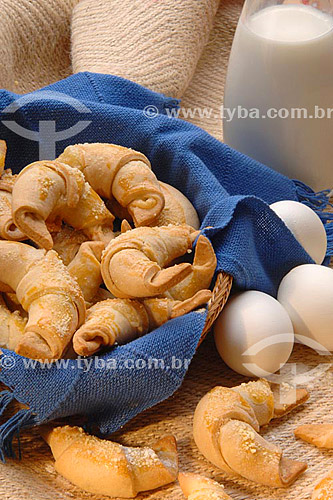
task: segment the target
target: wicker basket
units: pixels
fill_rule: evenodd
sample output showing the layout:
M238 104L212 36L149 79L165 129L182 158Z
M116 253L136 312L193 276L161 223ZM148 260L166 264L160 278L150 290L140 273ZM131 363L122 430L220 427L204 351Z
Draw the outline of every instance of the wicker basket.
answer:
M201 336L199 341L198 348L212 327L219 314L220 314L226 303L229 297L231 291L233 280L232 276L226 273L222 272L217 275L217 277L211 298L208 305L208 312L205 325Z

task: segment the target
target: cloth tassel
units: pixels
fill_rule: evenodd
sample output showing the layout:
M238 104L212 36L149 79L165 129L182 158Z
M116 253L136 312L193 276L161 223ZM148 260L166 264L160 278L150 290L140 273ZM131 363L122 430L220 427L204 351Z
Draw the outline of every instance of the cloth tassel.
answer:
M298 198L300 202L308 206L317 213L323 223L324 224L327 236L327 249L326 256L329 257L333 256L333 212L326 211L329 207L333 208L333 204L330 202L330 198L333 194L331 190L325 190L315 193L310 187L298 180L293 180L295 185Z
M11 392L7 390L3 390L5 391L0 392L0 416L2 415L8 406L14 398L14 394Z
M32 411L28 409L21 409L13 416L0 426L0 460L5 463L5 457L12 458L17 458L13 448L13 439L17 434L18 440L18 455L20 460L21 454L19 434L21 428L31 427L37 423L36 419L36 415L32 413Z

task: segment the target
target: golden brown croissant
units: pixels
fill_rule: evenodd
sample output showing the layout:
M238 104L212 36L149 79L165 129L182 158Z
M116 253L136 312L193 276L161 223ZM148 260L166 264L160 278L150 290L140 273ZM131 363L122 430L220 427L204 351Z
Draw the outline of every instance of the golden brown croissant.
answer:
M102 253L105 247L104 243L100 241L91 241L82 243L76 255L72 261L68 266L68 270L70 273L76 280L81 289L86 302L91 302L96 295L102 283L101 268L100 262Z
M286 487L293 483L306 468L306 464L287 459L282 456L282 451L274 444L269 443L258 434L260 426L268 424L271 419L275 417L274 410L275 403L274 394L267 380L259 380L231 389L224 387L216 387L203 397L195 410L193 426L194 439L201 453L213 464L231 475L239 475L260 484L275 487ZM297 403L293 402L293 408L308 397L305 390L296 391ZM289 412L289 408L285 407L285 413Z
M198 233L188 226L170 226L160 227L149 227L137 228L126 232L111 241L103 253L101 265L102 274L105 285L114 296L121 298L129 298L148 297L160 295L177 284L188 276L192 270L191 264L184 263L167 267L176 259L184 255L191 250L193 242Z
M101 347L112 347L115 343L123 344L145 334L162 325L170 319L183 315L208 302L212 293L208 290L198 292L192 299L184 302L175 301L165 298L158 298L146 299L142 301L127 299L111 299L100 302L95 305L88 310L86 323L80 327L73 337L73 344L75 352L79 355L84 356L94 355Z
M133 219L136 226L142 226L152 223L160 214L164 206L164 198L156 177L152 171L149 160L141 153L128 148L112 144L97 143L91 144L79 144L67 147L59 157L58 160L82 171L86 179L95 191L104 198L109 199L115 198L120 205L126 208Z
M61 258L65 265L68 265L73 260L77 253L82 243L88 241L87 236L81 231L76 230L64 224L59 232L52 233L53 243L53 250L55 250Z
M113 299L115 298L109 291L104 288L100 287L97 292L96 294L90 302L90 304L91 306L97 304L95 303L101 302L108 299Z
M4 140L0 140L0 178L2 175L4 170L5 164L6 155L7 151L7 146L5 141Z
M60 218L76 229L83 231L89 239L107 241L114 237L112 229L114 217L107 209L103 201L85 180L83 174L78 170L56 161L40 161L31 164L24 168L18 176L14 185L12 196L12 207L14 222L27 236L42 248L50 249L54 246L52 238L45 221L51 222Z
M178 477L179 483L185 497L189 500L232 500L230 496L224 491L224 486L217 482L203 476L197 474L187 473L179 473Z
M2 296L0 296L0 347L6 348L11 350L15 350L17 345L23 334L28 319L21 317L18 311L11 312L8 308Z
M198 230L200 227L200 222L196 210L188 199L178 190L172 186L162 182L159 182L160 187L165 199L165 205L159 216L150 223L145 225L152 226L163 226L171 224L174 225L188 225ZM112 199L106 204L114 214L121 219L126 219L131 222L131 217L127 210L118 203L115 199Z
M332 500L333 498L333 470L331 470L316 486L313 492L312 499L313 500Z
M301 439L320 448L333 449L333 424L309 424L307 425L303 425L297 428L294 432L296 437Z
M163 182L159 182L163 194L165 199L165 204L164 208L159 216L152 225L157 226L164 226L169 224L180 225L188 225L198 230L200 227L200 223L197 212L189 200L178 190L172 186Z
M24 233L18 229L13 220L12 211L12 192L16 177L12 175L10 170L5 170L0 180L0 238L12 241L21 241L27 239Z
M216 256L213 248L209 240L205 236L200 235L197 241L191 273L186 278L166 292L166 296L172 297L176 300L185 300L190 298L200 290L209 288L216 268L217 262Z
M74 484L86 491L100 495L107 495L112 497L133 498L140 492L155 489L175 481L178 471L178 460L176 442L173 436L167 436L159 440L150 448L130 448L111 441L100 439L94 436L86 434L81 428L65 426L55 428L51 430L41 430L42 435L51 448L55 461L55 468L57 472Z
M16 349L17 353L27 357L38 359L55 359L60 358L67 348L75 331L85 321L85 302L81 291L75 280L72 278L56 252L39 250L25 244L16 242L0 241L0 291L15 291L18 299L24 310L28 312L29 318L24 333Z

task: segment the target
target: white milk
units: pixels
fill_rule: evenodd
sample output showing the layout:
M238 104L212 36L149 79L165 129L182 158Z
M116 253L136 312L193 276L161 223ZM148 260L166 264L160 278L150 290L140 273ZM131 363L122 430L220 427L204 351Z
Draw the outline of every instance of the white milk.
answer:
M293 118L258 119L252 118L235 118L230 122L225 108L224 121L224 141L234 148L258 160L290 177L302 180L316 190L333 187L333 18L309 6L299 5L278 5L261 10L247 19L241 18L236 33L230 58L226 88L224 106L232 110L240 106L247 109L258 108L261 114L266 115L269 108L306 108L309 116L315 116L315 106L332 109L330 118L317 119Z

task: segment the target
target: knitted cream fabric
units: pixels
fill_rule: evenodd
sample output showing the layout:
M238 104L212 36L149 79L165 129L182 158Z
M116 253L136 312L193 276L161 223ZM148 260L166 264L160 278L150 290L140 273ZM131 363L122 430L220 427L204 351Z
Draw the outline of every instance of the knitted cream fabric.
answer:
M181 97L190 82L203 49L208 40L219 0L96 0L81 0L74 10L72 30L72 55L74 73L84 70L116 75L135 81L154 90L173 97Z
M20 93L25 93L58 80L69 75L71 71L70 50L70 22L72 10L78 0L0 0L1 21L0 26L0 87Z

